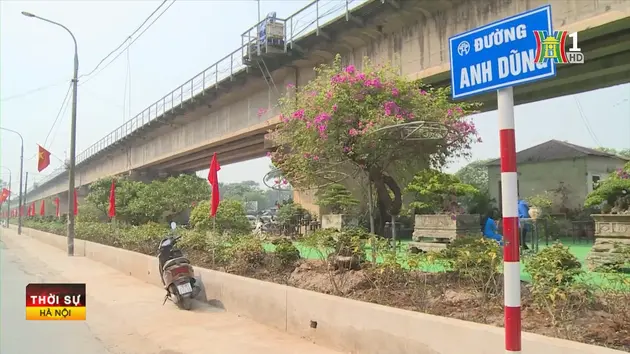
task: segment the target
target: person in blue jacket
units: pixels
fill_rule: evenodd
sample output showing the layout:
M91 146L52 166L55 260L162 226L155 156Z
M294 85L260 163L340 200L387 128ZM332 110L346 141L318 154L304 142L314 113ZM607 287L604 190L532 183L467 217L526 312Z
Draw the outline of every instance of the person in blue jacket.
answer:
M519 198L518 203L519 230L520 232L520 242L523 249L529 249L526 243L526 237L530 224L525 224L521 228L520 219L525 219L530 218L529 213L529 207L528 203L524 200Z
M491 210L485 217L482 223L482 233L484 237L492 239L497 241L500 245L504 245L502 239L503 239L502 235L498 234L497 229L497 224L494 218L496 217L497 213L495 210Z

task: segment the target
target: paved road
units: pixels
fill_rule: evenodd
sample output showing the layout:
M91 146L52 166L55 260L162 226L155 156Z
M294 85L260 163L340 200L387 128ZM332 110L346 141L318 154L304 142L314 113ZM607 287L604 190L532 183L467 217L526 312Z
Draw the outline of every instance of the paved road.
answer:
M0 286L1 318L0 353L5 354L42 354L46 353L55 354L73 354L77 353L104 354L111 353L105 346L91 331L86 322L71 322L25 321L25 288L28 283L41 281L41 277L28 271L11 252L7 251L5 243L0 243Z
M66 257L65 252L25 236L17 236L14 230L0 229L3 244L0 250L2 325L0 342L2 354L226 354L339 354L339 352L328 349L198 302L191 311L181 311L169 302L162 306L163 289L137 280L102 264L83 257ZM25 285L30 282L78 282L87 284L87 321L82 322L46 321L25 321Z

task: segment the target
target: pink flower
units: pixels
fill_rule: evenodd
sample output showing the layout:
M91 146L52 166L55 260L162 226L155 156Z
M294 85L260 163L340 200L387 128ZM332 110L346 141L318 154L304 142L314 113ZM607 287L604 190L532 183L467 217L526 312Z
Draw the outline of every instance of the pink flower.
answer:
M295 87L295 84L291 83L288 83L286 86L287 89L290 89Z
M354 65L348 65L345 70L346 73L351 74L355 73L356 69Z
M328 91L325 95L327 99L333 98L331 97L333 96L332 92Z
M348 132L349 135L351 136L355 136L359 134L358 130L354 129L356 128L351 128Z
M337 104L334 104L332 107L333 112L336 112L338 108Z
M375 88L377 89L382 88L383 85L382 84L379 78L375 78L373 79L368 79L364 81L364 86L370 88Z
M259 118L269 111L265 108L259 108L257 114Z
M292 114L292 118L297 119L303 119L305 111L303 110L305 109L301 109L296 111Z
M282 184L285 185L288 183L287 179L282 179Z
M396 114L400 111L400 107L394 102L393 101L389 101L385 103L383 107L386 115L391 116Z
M423 90L421 90L418 92L422 95L427 95L427 92Z
M267 157L271 157L272 156L271 152L268 151L266 154Z
M343 152L347 152L346 153L351 151L351 148L347 146L344 146L343 148Z
M392 88L392 96L397 97L399 94L399 90L396 88Z

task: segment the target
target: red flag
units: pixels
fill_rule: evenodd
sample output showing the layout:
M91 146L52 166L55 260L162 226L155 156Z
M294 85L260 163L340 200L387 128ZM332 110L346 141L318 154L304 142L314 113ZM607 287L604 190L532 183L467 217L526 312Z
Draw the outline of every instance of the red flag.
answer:
M35 216L36 214L36 207L35 202L32 202L31 205L31 212L30 216Z
M38 145L38 172L40 172L50 165L50 152L43 148L42 146Z
M1 203L7 200L10 195L10 190L6 188L3 188L1 193L0 196L0 203Z
M116 189L115 183L115 179L113 179L112 182L110 189L109 201L109 205L108 216L111 218L115 217L116 213L115 196L115 187Z
M45 200L43 200L41 201L40 210L40 216L45 216Z
M212 185L211 206L210 215L215 217L219 204L220 200L219 189L218 177L217 172L221 169L218 161L216 151L212 158L208 175L208 182Z
M55 206L56 206L56 210L55 214L57 218L58 217L60 216L60 212L59 208L60 204L60 200L57 196L54 200Z
M75 216L78 215L78 202L77 191L75 188L74 193L73 213Z

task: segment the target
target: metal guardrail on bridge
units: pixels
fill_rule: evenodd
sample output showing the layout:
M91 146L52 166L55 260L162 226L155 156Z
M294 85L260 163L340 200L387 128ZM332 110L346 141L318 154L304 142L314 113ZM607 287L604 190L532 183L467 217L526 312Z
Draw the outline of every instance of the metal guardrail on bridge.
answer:
M257 36L250 36L250 42L246 43L207 68L197 75L158 100L140 113L77 155L76 165L97 154L109 146L119 141L145 125L172 110L182 106L189 100L204 94L207 89L217 86L220 82L246 70L246 66L243 62L244 51L252 42L257 40ZM371 0L316 0L285 19L277 19L277 21L284 21L285 29L285 49L295 41L315 31L319 31L320 27L345 12L347 17L350 11ZM58 176L66 170L66 166L61 166L43 179L38 182L38 188ZM259 22L244 33L243 38L250 32L256 30L260 24ZM36 187L32 187L27 193L32 192Z

